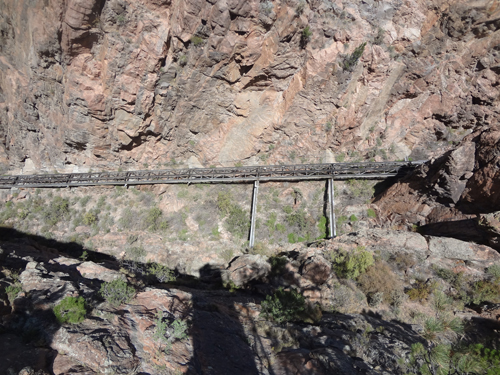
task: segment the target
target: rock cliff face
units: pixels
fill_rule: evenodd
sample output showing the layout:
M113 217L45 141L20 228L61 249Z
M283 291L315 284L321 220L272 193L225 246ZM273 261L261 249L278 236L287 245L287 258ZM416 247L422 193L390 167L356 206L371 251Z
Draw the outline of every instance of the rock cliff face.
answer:
M375 199L375 203L380 210L385 221L393 224L402 224L407 223L421 225L424 232L428 234L451 236L484 243L499 249L498 238L500 231L500 225L498 221L498 211L500 211L500 198L498 186L500 186L500 175L498 167L500 162L499 146L500 142L500 130L497 125L481 129L466 137L457 148L422 166L412 174L391 187Z
M78 171L90 168L140 168L181 161L196 166L292 162L313 162L337 160L423 158L438 156L469 133L498 121L498 45L500 40L497 4L485 1L470 3L434 0L355 1L159 0L47 0L43 2L4 0L0 3L0 118L1 160L5 169L25 173L42 170ZM358 64L350 56L366 41L366 46Z

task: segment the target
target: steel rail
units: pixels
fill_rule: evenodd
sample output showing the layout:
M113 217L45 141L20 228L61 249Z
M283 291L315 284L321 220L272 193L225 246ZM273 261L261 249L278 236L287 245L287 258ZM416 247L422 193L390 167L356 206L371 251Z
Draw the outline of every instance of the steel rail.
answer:
M75 173L67 174L16 175L10 176L0 176L0 189L7 189L15 187L23 188L41 187L48 188L105 185L119 185L123 186L132 185L155 184L192 183L231 183L261 181L274 181L287 180L291 181L331 179L337 180L354 179L384 179L388 177L404 175L425 161L415 162L370 162L348 163L318 164L284 165L236 167L180 169L145 171Z

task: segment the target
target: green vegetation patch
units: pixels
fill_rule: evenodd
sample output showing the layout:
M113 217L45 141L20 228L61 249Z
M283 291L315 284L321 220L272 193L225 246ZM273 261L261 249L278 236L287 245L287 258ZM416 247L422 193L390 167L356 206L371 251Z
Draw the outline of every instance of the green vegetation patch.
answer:
M82 322L85 318L87 312L86 309L86 303L84 297L74 297L68 296L63 299L59 304L54 307L53 311L56 318L60 324L64 324L68 323L75 324Z
M117 279L110 282L106 282L101 285L100 294L111 306L117 307L124 303L128 303L134 297L135 293L135 289L131 286L129 286L126 282L119 279Z
M300 318L300 314L304 312L306 308L305 299L300 293L293 289L287 291L280 287L272 296L268 295L261 305L262 309L261 312L266 319L271 319L278 323L282 323L301 319Z
M372 253L365 250L364 246L358 246L354 251L345 251L341 249L334 251L330 254L334 270L338 277L348 279L356 279L367 270L367 268L374 264L374 259Z

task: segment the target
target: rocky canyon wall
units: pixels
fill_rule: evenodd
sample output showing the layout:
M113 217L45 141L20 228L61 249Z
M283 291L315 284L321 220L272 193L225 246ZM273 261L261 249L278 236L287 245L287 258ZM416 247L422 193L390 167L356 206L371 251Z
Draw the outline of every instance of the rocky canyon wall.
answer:
M48 0L33 2L22 0L0 0L0 158L4 169L12 172L71 171L172 166L180 162L193 166L364 160L422 159L442 155L468 134L498 122L499 12L496 1L469 2L433 0L347 1L170 0ZM358 64L348 68L344 62L366 41L366 46Z

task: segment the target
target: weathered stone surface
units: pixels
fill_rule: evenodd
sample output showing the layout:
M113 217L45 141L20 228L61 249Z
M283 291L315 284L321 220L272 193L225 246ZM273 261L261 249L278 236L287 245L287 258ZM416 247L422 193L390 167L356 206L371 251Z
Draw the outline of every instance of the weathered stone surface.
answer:
M137 367L139 363L138 359L135 355L135 348L130 344L128 336L118 327L108 324L98 323L88 319L76 327L68 326L60 327L54 335L51 345L52 348L69 356L96 372L108 372L115 371L115 373L124 374L129 373Z
M231 282L238 286L242 286L254 280L258 280L268 275L271 270L271 266L267 260L267 258L261 255L257 255L245 254L232 261L227 270L222 271L222 280L227 283Z
M38 2L6 0L3 5L1 18L0 133L3 139L0 160L14 172L69 171L92 168L140 167L145 163L156 166L174 159L185 162L194 155L202 165L232 165L242 159L250 164L265 159L270 163L291 162L290 152L301 158L319 162L327 149L338 155L384 159L437 157L470 132L498 122L497 103L498 97L496 16L482 1L464 4L454 1L430 5L429 1L371 3L339 1L335 3L306 2L298 13L296 4L281 0L267 2L231 0L189 1L172 0L122 1L83 0ZM455 202L467 179L441 177L438 186L442 199ZM353 72L342 70L342 62L363 41L368 41L363 55ZM313 34L306 44L301 36L306 25ZM479 176L473 183L490 190ZM459 163L470 163L472 159L455 160ZM472 185L466 196L475 195Z
M84 262L79 264L76 268L80 273L83 277L90 279L97 279L102 281L109 282L118 279L125 281L127 280L124 275L117 271L110 270L110 269L100 265L93 262Z
M411 175L392 186L375 199L375 204L380 210L385 221L398 225L410 223L422 225L422 232L430 235L449 236L490 245L498 249L495 231L487 224L481 226L481 222L488 222L487 218L482 216L500 209L497 186L500 186L500 176L498 172L500 132L497 126L481 129L470 135L454 150L420 167ZM478 220L475 215L480 215Z
M440 258L463 260L463 261L490 262L490 264L500 261L500 254L492 248L485 246L473 244L451 238L437 237L431 237L429 240L429 250L432 256Z

